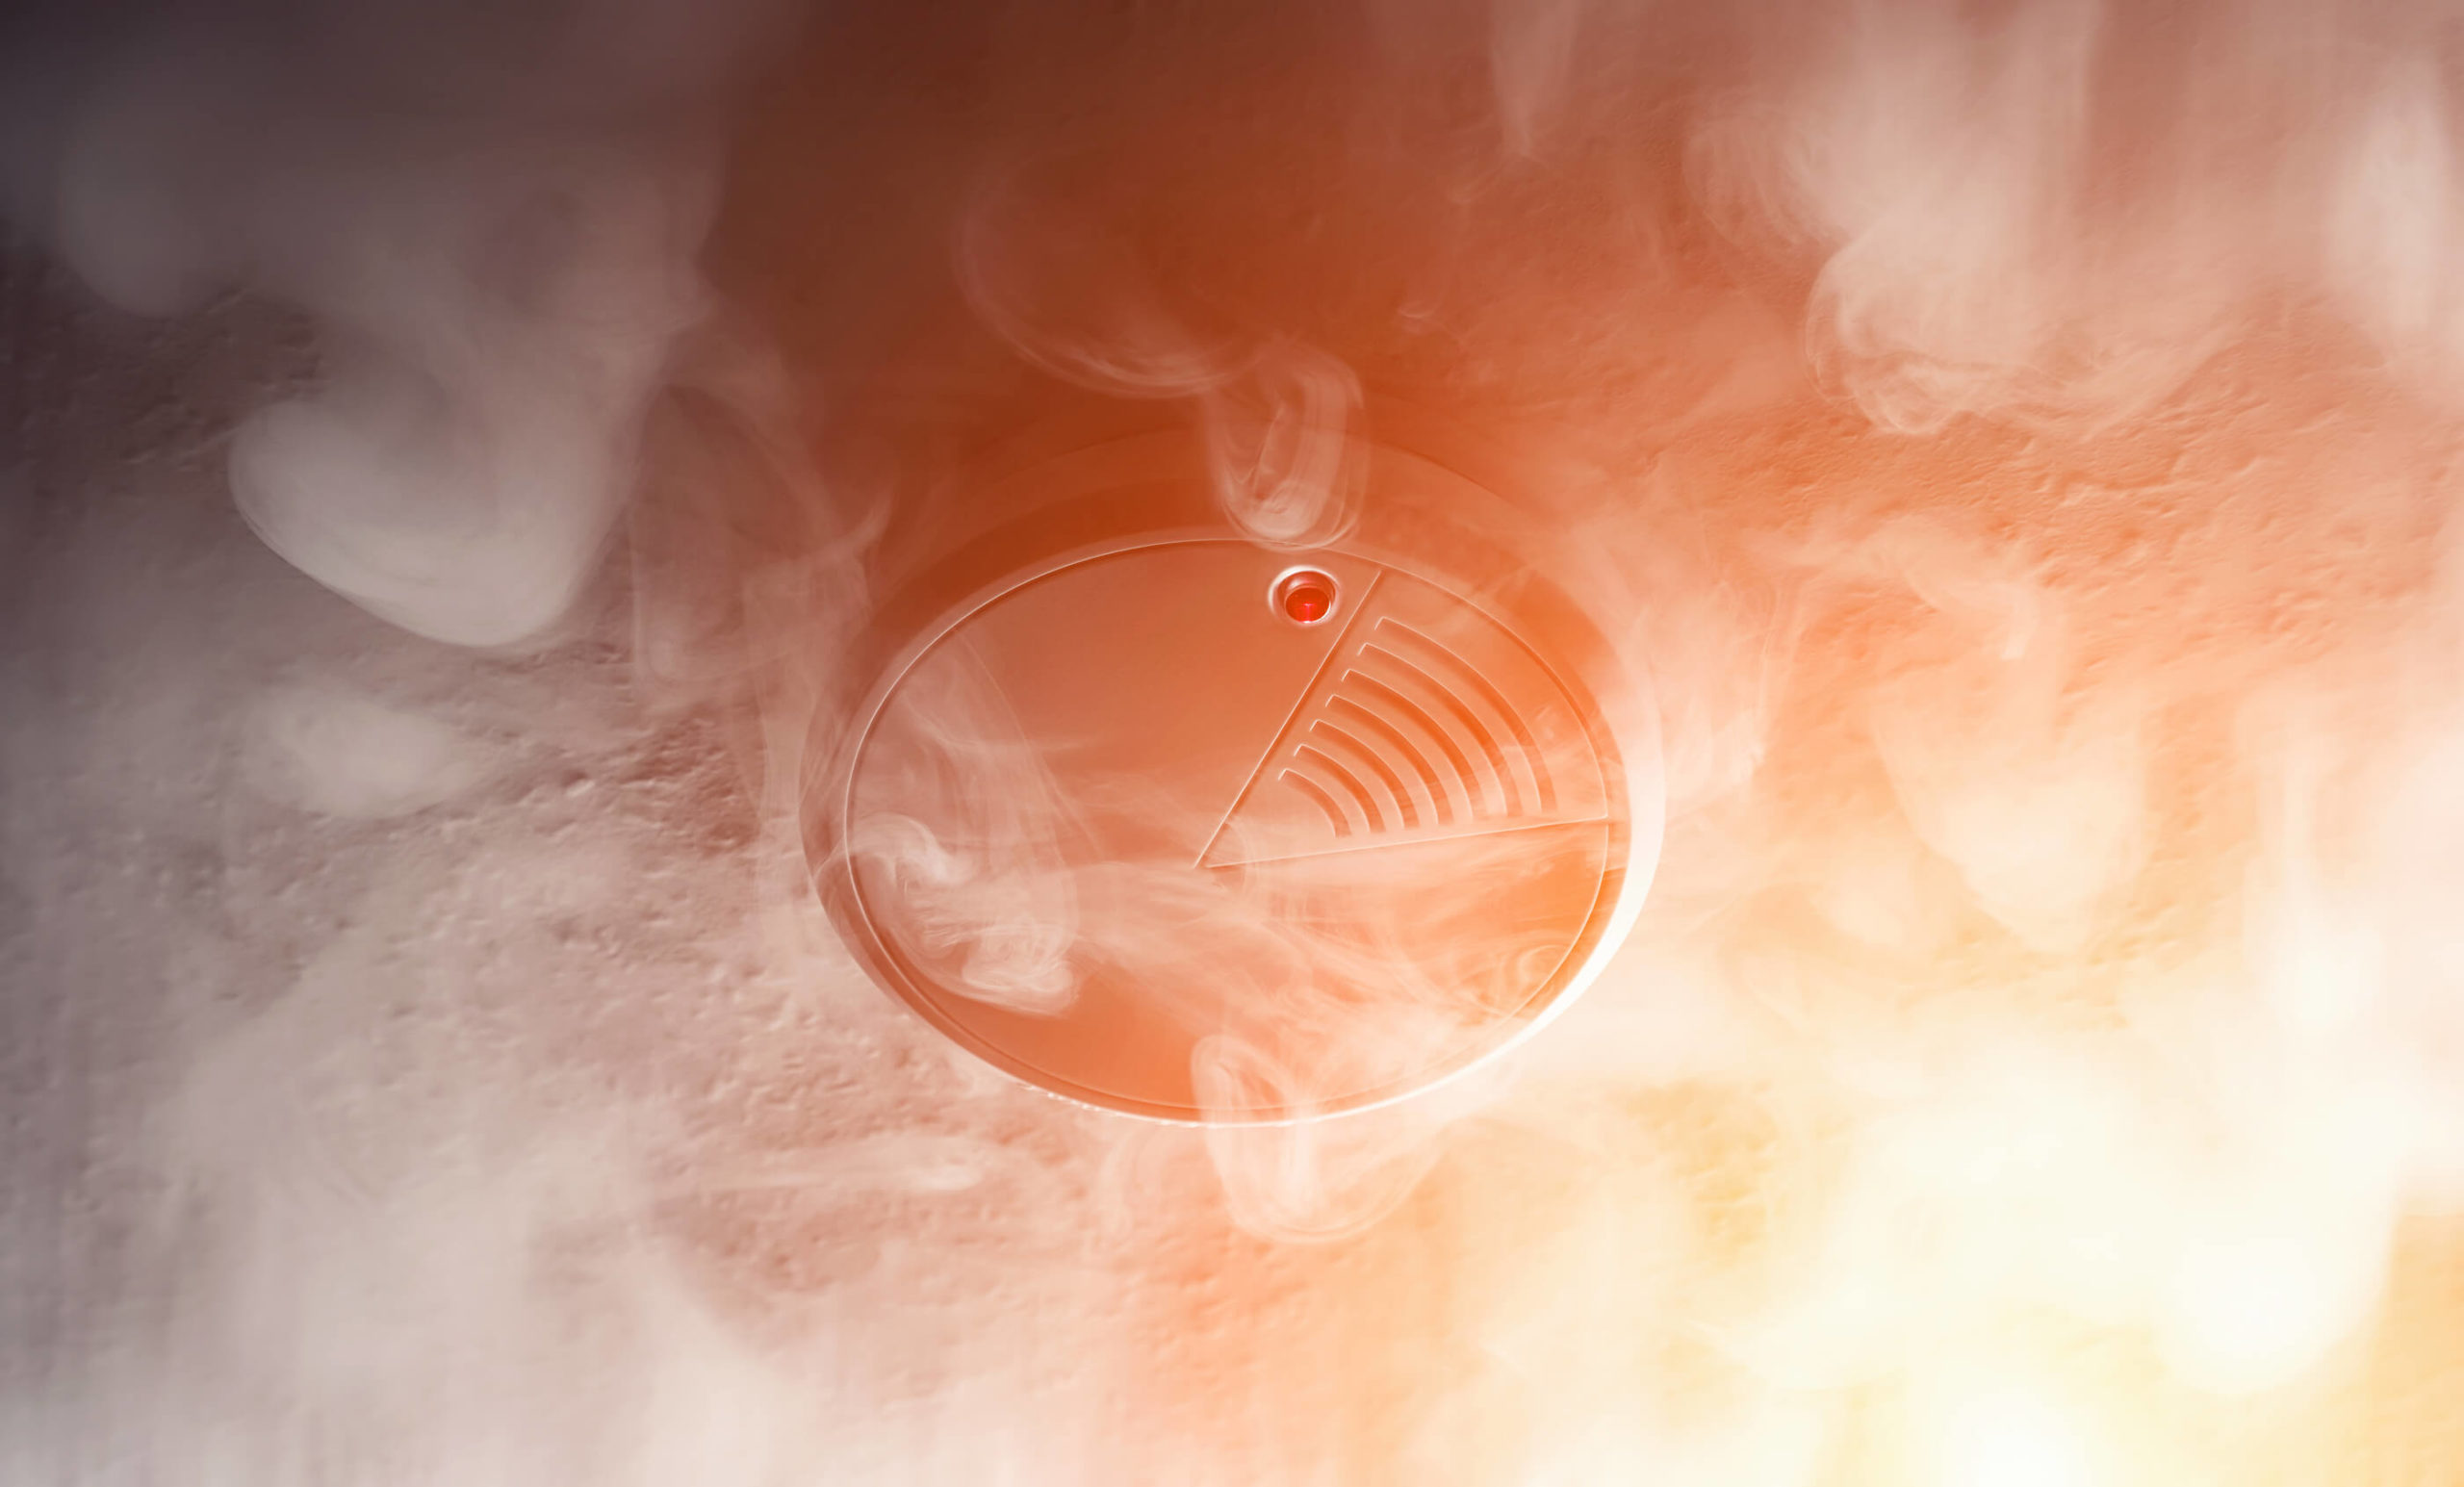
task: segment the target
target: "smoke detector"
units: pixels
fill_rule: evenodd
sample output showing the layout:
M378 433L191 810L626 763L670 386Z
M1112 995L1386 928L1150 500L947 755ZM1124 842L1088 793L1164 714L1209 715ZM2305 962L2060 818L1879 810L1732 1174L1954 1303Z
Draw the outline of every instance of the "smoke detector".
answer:
M849 949L881 985L958 1043L1018 1079L1089 1106L1178 1121L1270 1122L1377 1106L1428 1087L1517 1042L1563 1008L1598 971L1630 926L1658 851L1660 807L1656 726L1647 694L1562 590L1501 544L1503 502L1431 463L1373 449L1369 514L1348 539L1304 551L1254 543L1215 513L1199 450L1168 435L1118 442L1040 466L978 504L1005 518L898 574L856 653L857 686L822 722L805 825L816 885Z

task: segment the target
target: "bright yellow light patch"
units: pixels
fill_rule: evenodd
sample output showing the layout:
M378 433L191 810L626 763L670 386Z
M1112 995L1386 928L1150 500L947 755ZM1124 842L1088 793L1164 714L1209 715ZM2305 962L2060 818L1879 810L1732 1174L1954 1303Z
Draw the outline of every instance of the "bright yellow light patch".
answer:
M2089 1449L2074 1421L2043 1394L2016 1383L1997 1383L1955 1395L1939 1420L1934 1481L1939 1487L2097 1487L2100 1477L2092 1469Z

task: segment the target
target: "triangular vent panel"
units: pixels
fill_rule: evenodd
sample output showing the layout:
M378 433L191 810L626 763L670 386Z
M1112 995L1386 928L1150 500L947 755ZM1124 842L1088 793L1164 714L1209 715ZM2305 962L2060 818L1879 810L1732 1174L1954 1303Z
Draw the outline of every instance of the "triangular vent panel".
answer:
M1219 867L1416 841L1440 840L1604 818L1607 808L1600 761L1572 700L1528 647L1487 616L1424 582L1389 572L1375 584L1201 858L1201 866Z

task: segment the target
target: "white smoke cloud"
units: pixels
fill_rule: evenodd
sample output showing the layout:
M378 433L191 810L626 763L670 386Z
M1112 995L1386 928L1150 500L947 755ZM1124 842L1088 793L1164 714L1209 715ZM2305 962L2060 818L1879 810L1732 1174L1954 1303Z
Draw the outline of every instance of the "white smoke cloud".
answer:
M958 269L972 308L1019 353L1047 372L1114 397L1194 399L1218 505L1235 527L1269 545L1311 547L1338 540L1355 524L1365 472L1356 441L1362 394L1357 374L1337 357L1290 337L1223 332L1208 338L1185 324L1167 307L1130 243L1072 216L1066 204L1036 199L1015 176L986 192L968 215L958 246Z
M592 575L637 477L637 432L677 339L706 313L696 262L716 181L706 92L759 16L747 7L683 23L658 7L610 7L573 14L506 15L500 25L547 24L535 71L514 64L486 28L461 38L413 9L340 8L303 38L178 26L111 66L73 105L50 218L59 251L106 298L137 313L170 314L235 288L288 302L314 317L322 368L311 391L265 409L237 433L229 457L235 498L269 545L314 578L404 628L459 645L504 646L533 637L567 612ZM442 47L424 67L411 38Z

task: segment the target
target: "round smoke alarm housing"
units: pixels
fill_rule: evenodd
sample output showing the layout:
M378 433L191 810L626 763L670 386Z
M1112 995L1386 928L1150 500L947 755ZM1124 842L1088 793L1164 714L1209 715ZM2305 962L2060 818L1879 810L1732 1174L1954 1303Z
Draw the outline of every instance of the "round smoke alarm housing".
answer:
M1174 1120L1273 1121L1368 1108L1426 1088L1521 1040L1580 991L1630 929L1657 855L1661 808L1656 724L1647 692L1572 601L1507 545L1498 499L1440 468L1387 449L1371 450L1371 511L1351 538L1304 551L1255 543L1216 515L1195 445L1168 435L1112 444L1041 466L990 497L1012 519L900 577L856 651L857 690L822 718L805 826L817 889L857 960L892 994L981 1059L1045 1090L1108 1110Z

